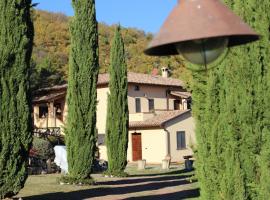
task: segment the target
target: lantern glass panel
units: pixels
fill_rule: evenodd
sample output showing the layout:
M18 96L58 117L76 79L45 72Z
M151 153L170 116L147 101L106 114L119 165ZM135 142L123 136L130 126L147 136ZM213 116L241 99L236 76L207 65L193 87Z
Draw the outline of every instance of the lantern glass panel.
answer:
M176 46L178 53L182 54L182 56L193 64L204 65L208 64L216 60L224 51L227 48L228 44L228 38L224 37L218 37L216 38L202 39L183 42L177 43Z

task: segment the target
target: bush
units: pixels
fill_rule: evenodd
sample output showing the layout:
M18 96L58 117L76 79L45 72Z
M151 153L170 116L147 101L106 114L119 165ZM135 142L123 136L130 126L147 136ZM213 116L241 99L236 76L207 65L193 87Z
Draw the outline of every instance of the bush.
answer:
M61 145L65 145L64 137L58 137L50 135L50 136L47 137L47 140L53 145L51 146Z
M34 154L35 157L39 157L38 158L43 160L54 159L54 153L53 146L49 141L36 137L34 137L33 141L32 150L31 148L31 153Z
M94 185L95 183L95 181L91 178L81 179L76 177L68 176L63 176L59 178L58 181L61 184L77 185Z
M117 171L113 171L113 172L108 170L103 173L104 176L113 177L123 178L128 177L128 174L125 172L121 170Z

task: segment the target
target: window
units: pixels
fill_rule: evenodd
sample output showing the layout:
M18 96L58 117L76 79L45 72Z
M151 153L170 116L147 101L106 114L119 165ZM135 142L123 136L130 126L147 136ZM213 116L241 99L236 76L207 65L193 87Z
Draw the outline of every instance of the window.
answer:
M180 110L180 100L174 100L174 110Z
M187 101L187 109L191 109L192 101L190 97Z
M154 99L148 99L149 111L150 113L150 111L154 111Z
M62 110L62 106L61 103L54 103L55 113L55 115L58 119L63 120Z
M135 91L139 91L140 89L139 85L135 85L134 88Z
M44 105L40 105L42 106L39 106L39 118L46 118L48 114L48 106Z
M140 98L136 98L135 100L135 104L136 108L135 107L136 113L140 113L141 111L141 102Z
M186 149L186 142L185 131L181 131L177 132L177 148L178 150L185 149Z

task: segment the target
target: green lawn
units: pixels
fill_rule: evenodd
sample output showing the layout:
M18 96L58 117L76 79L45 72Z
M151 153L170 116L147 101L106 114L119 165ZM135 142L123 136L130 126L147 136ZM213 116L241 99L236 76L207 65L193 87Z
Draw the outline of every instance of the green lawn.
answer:
M158 166L148 166L146 170L137 170L135 165L129 165L126 170L130 175L130 177L124 178L108 178L104 177L100 174L94 174L93 176L97 184L93 186L59 185L56 180L62 175L57 174L47 175L30 176L27 181L25 187L17 196L27 200L65 200L98 199L102 200L127 199L155 199L164 199L168 200L172 199L191 199L195 200L199 196L199 192L197 188L197 183L193 176L193 172L184 172L180 166L173 166L171 170L165 171L161 170Z

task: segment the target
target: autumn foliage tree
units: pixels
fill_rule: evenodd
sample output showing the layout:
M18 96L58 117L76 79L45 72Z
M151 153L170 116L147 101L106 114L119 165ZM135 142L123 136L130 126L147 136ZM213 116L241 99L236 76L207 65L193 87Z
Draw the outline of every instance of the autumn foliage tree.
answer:
M53 13L36 9L33 15L35 27L35 43L33 53L33 61L35 66L33 71L34 73L31 80L34 82L34 88L51 86L56 84L60 84L67 79L68 71L68 53L70 49L70 35L68 29L68 25L72 18L59 13ZM126 62L128 71L151 74L153 67L159 68L165 66L169 66L172 71L172 76L175 78L179 78L186 82L190 82L192 78L190 71L184 67L181 57L177 56L171 57L151 57L144 54L142 50L148 45L153 36L153 33L145 33L144 31L133 28L126 28L122 27L121 30L122 35L125 46ZM99 23L99 62L100 64L99 73L106 73L109 71L110 61L110 43L114 36L114 32L116 25L112 25L110 26L104 23Z

